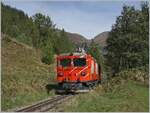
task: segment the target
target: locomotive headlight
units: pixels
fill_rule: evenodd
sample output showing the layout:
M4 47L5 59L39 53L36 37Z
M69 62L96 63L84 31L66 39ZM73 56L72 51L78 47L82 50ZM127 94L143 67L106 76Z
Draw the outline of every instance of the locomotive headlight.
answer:
M58 72L58 76L63 76L63 73L62 72Z
M81 76L85 76L86 74L86 72L81 72Z

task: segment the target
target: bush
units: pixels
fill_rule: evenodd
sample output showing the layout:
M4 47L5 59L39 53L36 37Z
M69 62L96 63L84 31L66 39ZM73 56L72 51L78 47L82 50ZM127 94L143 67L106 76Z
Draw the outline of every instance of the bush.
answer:
M141 82L147 85L149 84L149 77L148 66L141 66L143 67L134 68L122 71L116 74L116 76L118 76L124 79L128 80L129 79Z
M50 64L53 63L54 59L53 61L53 56L49 56L51 55L47 56L49 55L45 56L42 58L42 62L46 64Z
M46 44L43 48L43 53L42 62L48 64L49 64L53 63L54 59L53 56L54 58L53 47L53 46L51 42L50 41L49 39Z

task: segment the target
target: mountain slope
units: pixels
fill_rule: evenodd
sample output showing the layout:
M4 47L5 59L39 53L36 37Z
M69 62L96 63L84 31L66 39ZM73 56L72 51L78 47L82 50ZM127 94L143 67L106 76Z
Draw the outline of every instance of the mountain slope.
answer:
M71 33L67 32L67 35L72 42L76 44L80 44L81 43L89 41L83 36L79 34L75 33Z
M26 45L18 42L16 40L12 40L12 38L7 37L9 36L2 35L2 49L1 47L2 52L1 56L2 60L2 71L1 76L2 82L1 80L2 90L2 110L5 110L24 105L29 105L27 104L46 98L48 98L46 97L54 94L52 93L49 95L47 95L45 87L47 84L55 82L55 78L54 65L46 65L41 62L40 57L40 53Z
M99 44L104 47L105 45L106 47L106 41L108 37L109 33L110 32L106 31L104 32L103 32L94 37L94 42L98 44Z

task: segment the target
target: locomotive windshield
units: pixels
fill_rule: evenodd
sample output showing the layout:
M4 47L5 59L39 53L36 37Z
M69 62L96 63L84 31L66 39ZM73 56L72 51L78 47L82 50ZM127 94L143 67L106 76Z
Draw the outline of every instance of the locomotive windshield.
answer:
M69 59L64 59L60 60L60 64L62 67L66 67L71 66L71 59L67 58Z
M87 65L86 64L86 59L84 58L77 58L73 59L74 66L77 67L75 66L80 67Z

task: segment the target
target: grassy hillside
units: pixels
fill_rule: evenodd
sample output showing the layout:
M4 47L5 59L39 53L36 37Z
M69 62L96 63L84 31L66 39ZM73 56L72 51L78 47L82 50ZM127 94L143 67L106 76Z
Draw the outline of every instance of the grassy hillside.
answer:
M148 112L149 110L149 88L136 82L132 81L125 81L121 83L123 84L113 86L115 87L113 89L113 90L105 92L105 89L104 89L100 86L96 88L97 89L87 94L79 95L77 96L68 102L60 106L65 106L64 111L66 112L70 111L69 112L107 112Z
M5 110L13 108L19 106L26 105L28 104L47 97L47 96L51 96L55 94L52 92L48 95L46 92L45 86L48 84L53 84L55 81L55 77L54 66L56 65L46 65L41 62L40 57L40 52L35 50L28 46L11 39L6 36L2 36L2 49L1 47L2 55L2 75L1 73L2 81L2 110Z

